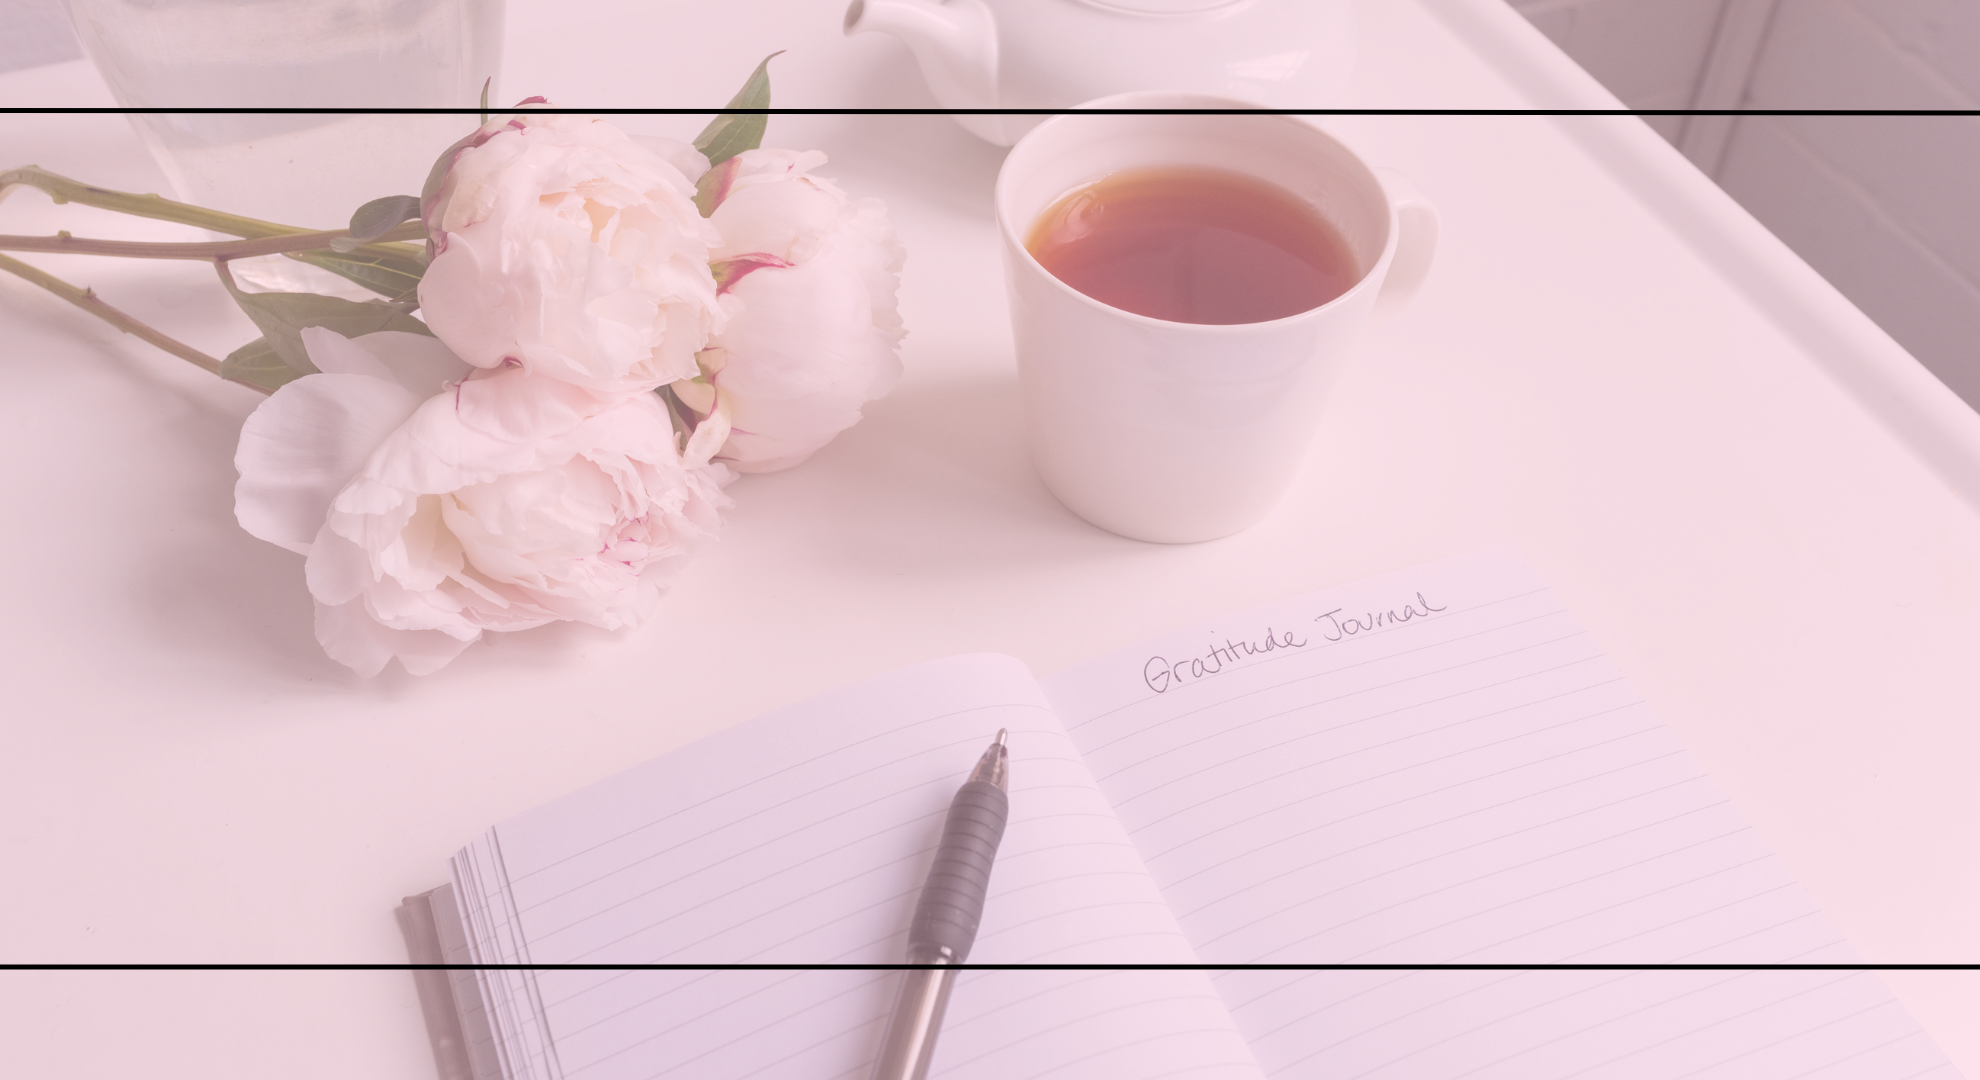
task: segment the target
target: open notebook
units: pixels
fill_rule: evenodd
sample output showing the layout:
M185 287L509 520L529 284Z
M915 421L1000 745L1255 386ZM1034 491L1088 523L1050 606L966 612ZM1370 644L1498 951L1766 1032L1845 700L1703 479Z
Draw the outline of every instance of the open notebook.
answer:
M1516 557L1500 550L1308 596L1160 637L1040 681L1009 656L971 655L921 665L740 725L494 827L454 857L452 884L423 897L440 955L458 964L896 963L949 798L997 728L1011 729L1011 814L972 963L1231 964L1221 971L968 971L958 980L934 1066L944 1080L1227 1078L1953 1078L1957 1074L1873 974L1826 971L1285 971L1240 967L1267 963L1849 962L1854 954L1600 651ZM539 969L451 972L452 1013L437 1017L476 1079L646 1080L651 1077L864 1079L878 1046L898 974L861 971L638 971Z

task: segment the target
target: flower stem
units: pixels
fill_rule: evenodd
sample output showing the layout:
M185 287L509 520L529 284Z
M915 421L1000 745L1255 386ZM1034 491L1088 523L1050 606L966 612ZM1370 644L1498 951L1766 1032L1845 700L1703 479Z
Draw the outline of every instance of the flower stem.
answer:
M156 194L135 194L89 185L31 165L0 172L0 199L14 186L30 186L45 192L58 204L71 202L133 215L189 224L220 233L252 239L309 234L311 230L226 213L162 198ZM377 254L408 254L416 250L409 245L380 243L356 248L357 252Z
M91 289L74 286L25 263L0 254L0 268L49 291L118 328L189 362L212 374L221 375L221 362L156 330L100 300ZM242 382L263 393L269 392Z
M248 257L331 248L334 241L349 239L347 229L274 235L262 238L200 243L162 243L95 240L73 237L66 230L51 237L15 236L0 235L0 250L205 261ZM417 222L406 222L380 237L381 242L425 239L424 227Z
M132 194L89 185L31 165L0 172L0 193L15 185L31 186L43 191L59 204L72 202L133 215L184 223L231 235L252 238L303 233L310 230L224 213L165 199L156 194Z

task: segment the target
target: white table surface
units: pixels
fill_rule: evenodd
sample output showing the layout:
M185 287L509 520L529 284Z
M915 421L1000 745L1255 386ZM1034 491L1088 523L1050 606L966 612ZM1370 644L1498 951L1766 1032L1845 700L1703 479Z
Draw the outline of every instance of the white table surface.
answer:
M1977 437L1896 349L1703 181L1673 180L1658 148L1605 121L1423 117L1328 120L1374 161L1403 169L1443 212L1440 263L1409 315L1371 337L1339 392L1306 472L1282 510L1247 534L1187 548L1137 544L1090 528L1054 503L1027 465L988 196L1001 155L937 116L778 118L770 142L825 149L848 190L885 197L910 254L902 291L908 376L860 425L797 471L741 480L723 541L688 570L650 626L629 635L550 627L476 647L438 675L357 680L315 646L299 557L250 538L232 522L232 453L240 421L258 401L9 278L0 282L0 427L5 690L0 793L0 960L11 962L395 962L404 958L391 907L444 878L446 856L489 823L731 723L850 681L955 651L1004 650L1045 673L1149 634L1256 603L1510 540L1553 585L1869 960L1979 961L1980 526L1960 452ZM11 1076L431 1077L412 981L403 973L0 973L0 1036ZM719 103L760 56L776 48L779 105L928 105L904 48L882 36L842 39L836 2L593 0L579 9L512 0L504 93L600 107ZM1361 54L1345 105L1525 107L1579 74L1490 0L1361 0ZM198 265L34 258L216 355L254 336ZM0 116L0 166L30 162L116 188L161 191L164 182L121 117ZM1980 975L1891 974L1890 985L1968 1074L1980 1078ZM0 232L175 238L187 230L60 206L25 191L0 204ZM0 105L110 104L97 76L82 62L0 76ZM687 135L701 121L660 118L626 126Z

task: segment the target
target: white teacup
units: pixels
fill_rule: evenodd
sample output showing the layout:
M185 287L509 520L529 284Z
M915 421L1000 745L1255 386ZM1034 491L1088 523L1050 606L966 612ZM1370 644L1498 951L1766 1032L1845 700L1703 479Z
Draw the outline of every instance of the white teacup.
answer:
M1046 485L1065 505L1093 524L1128 537L1174 544L1227 536L1257 522L1280 501L1303 462L1329 390L1370 312L1406 300L1427 274L1437 241L1437 215L1397 172L1373 170L1342 143L1300 118L1268 115L1120 115L1075 111L1039 124L1015 146L1001 168L995 195L1032 456ZM1343 238L1362 272L1356 284L1332 301L1289 317L1258 323L1219 325L1172 322L1131 313L1090 298L1051 275L1023 245L1031 226L1063 193L1118 170L1154 166L1218 166L1269 181L1306 200ZM1238 100L1173 92L1135 92L1089 102L1080 109L1255 109Z

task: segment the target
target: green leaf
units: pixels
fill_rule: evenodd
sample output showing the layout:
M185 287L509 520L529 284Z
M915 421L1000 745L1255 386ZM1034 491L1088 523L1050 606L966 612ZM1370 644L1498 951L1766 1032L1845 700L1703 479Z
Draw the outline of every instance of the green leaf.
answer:
M269 347L280 359L299 372L315 371L299 334L308 327L323 327L349 338L389 329L433 336L425 324L398 308L380 301L356 302L317 294L272 292L251 293L240 290L223 270L222 280L241 309L262 330Z
M711 166L716 166L742 152L760 147L767 125L767 115L762 113L740 114L725 111L714 119L695 139L693 145L709 159ZM724 109L768 109L772 95L766 67L772 58L781 54L781 50L764 59L743 86L727 104Z
M420 200L417 196L401 195L375 199L361 206L351 217L349 228L352 244L348 246L338 245L338 251L348 251L358 245L375 240L403 222L420 217Z
M287 256L339 275L389 299L405 296L417 288L426 267L425 249L414 244L369 244L348 253L322 250L292 253Z
M279 355L266 337L261 337L232 352L220 364L219 375L224 379L247 384L271 392L288 383L318 370L306 361L304 371L292 366Z
M710 168L697 181L693 201L703 218L710 217L726 198L733 185L740 162L733 158L718 165Z

